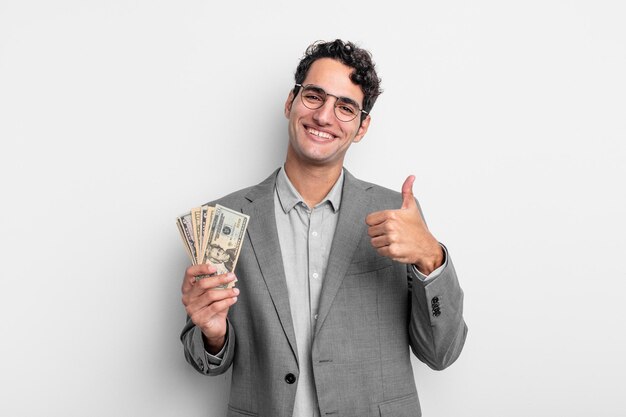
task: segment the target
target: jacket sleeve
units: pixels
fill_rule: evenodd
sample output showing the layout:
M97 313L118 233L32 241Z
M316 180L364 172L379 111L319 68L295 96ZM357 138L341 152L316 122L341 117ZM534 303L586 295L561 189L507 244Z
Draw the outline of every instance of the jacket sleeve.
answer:
M236 337L234 328L229 320L228 323L228 331L223 356L221 363L217 365L211 362L205 349L201 331L187 316L187 321L181 333L181 341L183 345L185 358L190 365L199 372L206 375L213 376L220 375L227 371L233 361Z
M451 260L446 249L446 265L437 277L426 281L418 280L412 267L408 266L408 273L411 280L409 335L411 348L416 357L434 370L443 370L453 363L461 353L467 334L467 327L463 318L463 292L460 286Z

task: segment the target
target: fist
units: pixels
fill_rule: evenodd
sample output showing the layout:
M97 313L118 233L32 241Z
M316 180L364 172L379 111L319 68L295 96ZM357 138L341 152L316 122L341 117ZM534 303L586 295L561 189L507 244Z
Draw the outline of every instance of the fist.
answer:
M402 204L400 209L379 211L370 214L365 218L372 246L376 249L379 254L390 258L395 261L415 265L422 274L428 275L443 263L443 251L438 242L430 232L422 218L421 214L414 197L412 189L415 177L411 174L402 185Z

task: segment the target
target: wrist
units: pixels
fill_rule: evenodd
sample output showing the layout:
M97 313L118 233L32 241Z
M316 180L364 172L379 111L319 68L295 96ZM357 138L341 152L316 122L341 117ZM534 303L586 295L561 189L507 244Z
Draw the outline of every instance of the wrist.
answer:
M220 352L223 347L225 343L225 336L221 336L217 337L209 338L203 333L203 339L205 350L210 354L214 355Z
M427 276L443 264L444 260L444 255L443 250L437 241L435 248L427 255L419 259L415 262L413 264L422 274Z

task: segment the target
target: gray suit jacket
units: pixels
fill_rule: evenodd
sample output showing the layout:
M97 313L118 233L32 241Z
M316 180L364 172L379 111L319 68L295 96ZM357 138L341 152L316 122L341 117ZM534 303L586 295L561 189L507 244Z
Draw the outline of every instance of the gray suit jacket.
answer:
M399 208L403 199L400 193L358 180L346 171L340 212L322 291L312 350L312 363L321 416L353 417L378 416L417 416L421 415L409 354L409 346L415 355L433 369L441 370L453 363L461 352L467 331L462 315L463 295L450 258L441 275L427 283L407 281L407 266L379 255L370 243L364 218L373 211ZM209 375L220 375L232 365L232 377L228 416L292 417L300 361L310 359L298 358L291 313L287 288L282 260L274 213L275 172L259 185L236 192L214 202L248 214L250 222L236 270L241 295L229 312L229 336L222 363L218 368L210 368L204 351L201 332L189 319L181 334L186 359L197 371Z

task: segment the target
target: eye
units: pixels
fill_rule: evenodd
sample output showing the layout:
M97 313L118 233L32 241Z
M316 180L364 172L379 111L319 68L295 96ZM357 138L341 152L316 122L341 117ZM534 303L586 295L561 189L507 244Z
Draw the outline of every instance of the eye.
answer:
M314 102L323 101L323 99L321 95L317 93L311 92L305 92L304 94L304 98L309 101Z
M355 108L351 105L343 103L338 103L337 108L343 113L351 116L356 114L357 112Z

